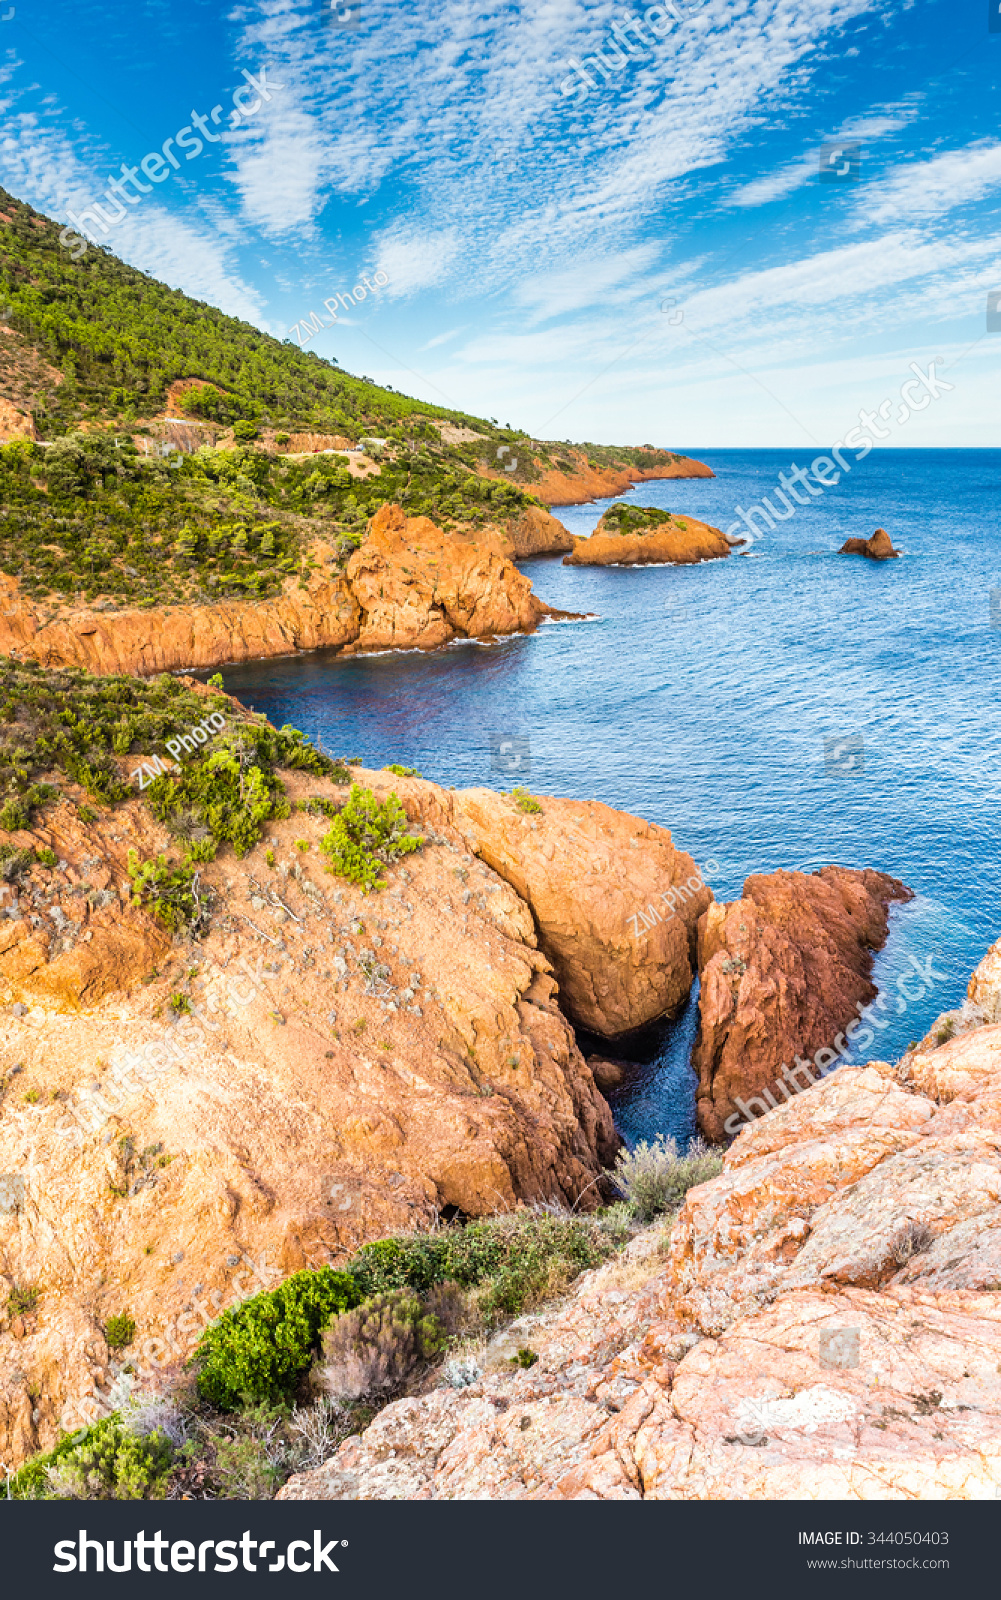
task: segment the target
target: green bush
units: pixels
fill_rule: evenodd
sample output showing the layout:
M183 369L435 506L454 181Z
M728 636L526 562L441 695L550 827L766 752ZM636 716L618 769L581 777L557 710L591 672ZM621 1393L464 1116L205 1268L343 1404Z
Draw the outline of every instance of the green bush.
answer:
M35 856L38 863L49 868L54 868L57 864L57 857L55 853L51 848L46 847L41 849L36 849Z
M142 1436L138 1436L114 1413L80 1432L66 1435L53 1449L26 1462L9 1480L10 1499L46 1499L70 1497L85 1499L162 1499L176 1458L173 1444L160 1428Z
M185 866L169 867L165 855L140 863L135 848L130 848L128 856L128 871L133 891L132 906L147 908L162 926L173 934L187 924L193 932L200 932L207 916L207 907L198 890L193 873Z
M384 767L382 770L390 772L397 776L404 777L414 777L419 778L423 776L417 769L397 763L393 763Z
M26 806L21 802L13 798L9 798L0 809L0 829L10 832L18 831L27 827L29 819Z
M188 763L178 775L158 777L146 790L152 813L181 837L190 838L196 830L204 830L218 847L229 842L238 856L243 856L259 841L265 822L292 814L282 781L274 774L277 767L305 770L320 776L336 776L339 765L311 746L302 733L287 724L279 731L264 723L247 723L221 737L220 746L200 761ZM194 860L199 845L192 845L191 853Z
M115 1413L93 1425L81 1441L60 1453L52 1452L47 1459L46 1476L48 1492L42 1497L121 1500L163 1499L175 1459L175 1449L168 1437L158 1428L143 1437L131 1432ZM28 1465L37 1469L38 1460Z
M15 1284L8 1293L6 1308L8 1316L30 1315L35 1312L39 1303L41 1292L37 1285L19 1285Z
M477 1289L476 1306L489 1326L560 1290L582 1272L604 1261L616 1249L616 1240L600 1223L589 1218L564 1217L524 1211L421 1234L398 1235L364 1245L346 1265L365 1297L403 1287L425 1296L432 1286L449 1280L465 1289Z
M136 1331L136 1324L130 1312L125 1311L109 1318L104 1329L105 1341L109 1350L115 1350L124 1348L130 1345L134 1340Z
M329 871L345 877L365 892L385 887L381 866L417 849L424 843L423 837L408 834L408 818L397 795L391 792L384 803L378 802L372 792L354 783L347 801L320 842L321 851L330 859Z
M635 532L642 533L672 521L672 514L659 508L640 506L617 501L603 513L602 521L603 531L616 531L622 535Z
M517 787L512 790L512 797L515 801L518 810L524 813L541 813L543 808L539 802L522 787Z
M610 1179L639 1221L648 1221L658 1214L680 1207L689 1188L708 1181L722 1172L722 1156L699 1139L692 1140L685 1156L679 1156L674 1139L660 1134L653 1142L639 1141L632 1151L620 1151Z
M201 1396L222 1410L233 1410L245 1401L273 1401L293 1394L297 1384L312 1362L319 1336L334 1315L355 1308L364 1296L353 1276L324 1267L317 1271L305 1270L293 1275L277 1288L261 1294L224 1313L202 1334L192 1359Z

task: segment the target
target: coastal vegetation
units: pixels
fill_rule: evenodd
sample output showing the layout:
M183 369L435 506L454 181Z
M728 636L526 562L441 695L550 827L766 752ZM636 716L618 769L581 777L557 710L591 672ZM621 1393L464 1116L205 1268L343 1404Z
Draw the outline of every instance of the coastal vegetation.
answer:
M673 514L659 508L616 502L604 512L600 523L601 531L610 532L616 531L623 535L646 532L674 521ZM684 528L684 524L679 522L678 526Z
M339 1269L304 1270L219 1316L203 1333L189 1364L190 1377L166 1397L135 1395L105 1417L27 1462L8 1482L13 1499L156 1499L193 1489L209 1497L263 1498L272 1495L291 1472L324 1460L341 1439L367 1425L375 1411L417 1375L452 1358L455 1369L444 1381L471 1381L479 1367L463 1350L513 1317L567 1290L580 1273L609 1259L630 1235L615 1209L604 1218L536 1210L443 1226L430 1233L399 1234L365 1245ZM126 1378L135 1366L127 1359L121 1369Z
M383 503L398 502L409 516L427 515L445 530L512 519L535 501L530 488L547 470L575 474L581 466L650 469L680 457L646 446L633 448L534 440L519 430L408 397L341 370L336 364L159 283L97 246L75 263L58 244L59 226L0 189L0 298L3 302L0 374L5 393L22 415L24 436L0 448L0 569L18 578L23 594L57 609L71 600L143 607L273 597L291 577L305 582L314 568L308 551L319 535L333 544L335 570L361 545L370 516ZM374 439L379 472L356 476L344 451L288 453L295 436L341 441ZM162 455L164 414L199 425L187 431L183 449Z

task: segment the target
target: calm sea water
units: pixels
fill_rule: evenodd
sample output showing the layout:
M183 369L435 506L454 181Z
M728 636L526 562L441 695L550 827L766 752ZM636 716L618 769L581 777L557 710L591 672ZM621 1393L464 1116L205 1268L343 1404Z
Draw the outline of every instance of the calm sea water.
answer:
M886 870L916 890L916 900L892 912L889 941L876 959L875 981L890 988L889 1024L869 1053L893 1059L964 994L969 973L1001 930L1001 735L997 700L1001 651L1001 451L878 451L856 465L842 482L758 539L750 553L689 568L595 569L563 567L558 556L522 563L540 596L562 609L597 613L598 621L545 626L533 637L442 650L341 660L327 653L228 667L225 687L279 724L293 721L330 753L361 757L370 766L402 761L442 784L509 786L522 778L491 770L491 739L528 740L533 792L601 800L666 826L696 860L720 863L710 877L718 899L736 897L748 873L835 863ZM689 1055L697 1018L694 996L686 1015L632 1052L643 1056L613 1101L619 1126L630 1140L664 1130L684 1141L695 1131ZM642 484L628 498L728 527L743 508L773 492L779 470L810 463L809 452L692 450L718 477ZM931 957L943 976L923 999L896 1013L894 981L915 960ZM846 537L868 535L885 526L904 557L883 564L834 554ZM590 533L607 502L556 512L574 533Z

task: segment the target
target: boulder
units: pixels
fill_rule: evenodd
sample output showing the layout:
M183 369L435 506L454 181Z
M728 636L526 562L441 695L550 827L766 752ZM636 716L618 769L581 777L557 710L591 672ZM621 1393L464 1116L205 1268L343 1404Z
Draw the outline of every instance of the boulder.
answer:
M669 831L599 803L540 797L538 812L522 811L514 798L481 788L449 794L450 817L480 859L509 883L531 909L541 946L559 983L561 1005L575 1023L611 1040L679 1012L686 1003L694 976L696 923L713 898L691 856L675 847Z
M872 1028L866 1041L858 1011L877 994L871 981L872 953L886 941L889 904L912 899L911 890L883 873L828 866L813 874L781 871L747 878L741 900L726 905L712 904L699 923L700 1022L692 1064L699 1074L698 1113L701 1129L711 1141L733 1136L738 1125L808 1086L843 1055L847 1036L865 1048L876 1034Z
M571 553L564 558L563 565L586 565L689 564L728 557L733 542L718 529L687 515L677 516L661 509L622 502L612 506L603 514L594 533L587 538L575 537Z

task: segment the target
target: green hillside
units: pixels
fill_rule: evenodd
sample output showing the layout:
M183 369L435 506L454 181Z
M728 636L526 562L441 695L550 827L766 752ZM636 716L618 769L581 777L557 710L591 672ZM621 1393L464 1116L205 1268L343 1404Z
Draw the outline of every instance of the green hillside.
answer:
M18 578L23 593L57 610L70 599L143 606L272 596L290 576L309 572L309 548L319 534L335 545L335 564L345 562L364 537L368 520L382 503L397 502L410 515L428 515L445 529L509 521L533 502L532 487L548 469L573 474L586 456L592 466L652 466L669 458L662 450L542 442L489 421L397 394L166 286L95 246L76 262L59 241L61 226L0 189L0 402L7 431L38 432L0 447L0 570ZM350 471L347 454L289 453L291 433L379 438L378 472L364 479ZM199 422L200 448L188 437L184 456L161 457L167 402ZM445 422L473 434L459 444L442 439ZM202 383L170 398L170 385L184 378Z
M490 423L405 397L345 373L312 352L279 341L244 322L170 288L95 246L77 263L59 243L60 226L0 188L0 210L10 221L0 227L0 287L8 322L64 379L50 387L34 410L41 436L53 439L84 422L119 419L126 423L162 410L170 383L189 376L209 380L225 391L221 421L250 420L266 426L314 429L346 434L379 433L415 414L445 418L493 433Z

